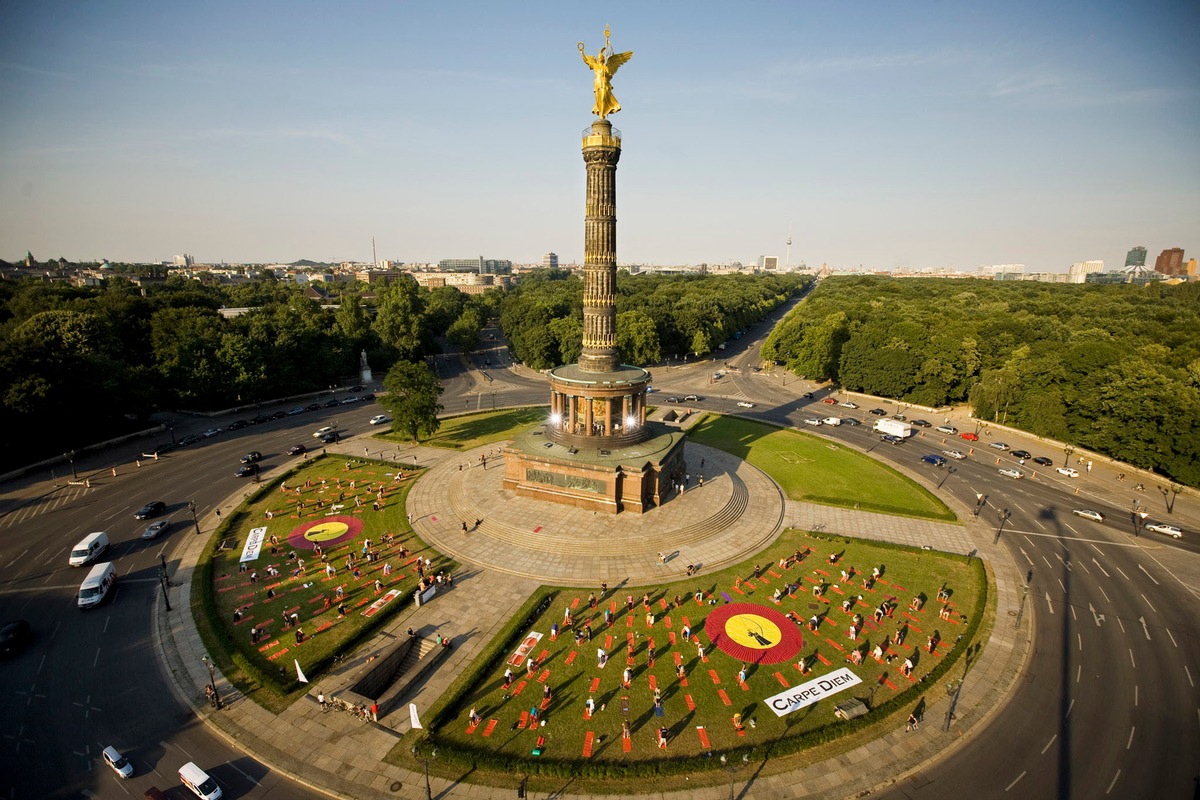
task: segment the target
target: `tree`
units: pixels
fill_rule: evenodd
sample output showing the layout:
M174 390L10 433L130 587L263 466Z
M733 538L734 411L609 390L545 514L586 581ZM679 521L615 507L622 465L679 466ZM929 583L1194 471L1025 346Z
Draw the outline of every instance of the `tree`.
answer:
M471 307L467 307L458 318L451 324L446 332L446 339L462 353L471 353L478 347L480 334L484 321L479 311Z
M643 312L635 310L619 313L617 317L617 346L623 361L631 365L651 364L659 361L662 356L658 335L654 320Z
M431 368L424 362L408 362L402 361L395 364L384 377L383 385L388 394L378 397L377 402L388 410L393 418L392 430L415 442L436 432L441 427L437 414L444 409L437 400L443 390L439 380Z
M399 280L390 282L381 287L376 293L377 314L373 327L383 345L392 349L398 359L409 360L419 357L424 350L426 330L423 324L422 304L416 280L406 277Z

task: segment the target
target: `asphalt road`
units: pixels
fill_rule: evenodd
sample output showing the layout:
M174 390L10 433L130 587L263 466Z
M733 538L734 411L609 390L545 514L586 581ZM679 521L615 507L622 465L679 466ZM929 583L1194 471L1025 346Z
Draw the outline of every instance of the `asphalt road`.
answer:
M995 535L1003 509L1010 513L1000 534L1020 568L1034 570L1024 613L1034 614L1036 643L1029 668L1014 696L987 728L945 759L882 794L890 798L960 798L966 786L978 797L1187 797L1200 771L1200 637L1195 613L1200 573L1195 534L1178 542L1147 533L1132 539L1126 499L1118 497L1100 474L1076 479L1040 474L1037 480L1011 480L995 472L1012 460L985 447L942 470L920 462L920 455L970 443L909 442L899 446L881 445L869 426L807 429L804 417L831 415L833 407L799 397L813 386L762 367L758 348L770 322L727 346L720 360L656 368L653 381L660 397L697 393L706 399L690 405L800 427L868 451L974 509L979 494L987 500L973 526L983 541ZM247 482L232 475L241 454L254 449L264 453L264 474L288 462L287 447L300 442L312 447L311 430L334 421L349 435L367 432L378 406L366 403L309 413L228 433L112 476L107 466L130 461L133 452L115 451L81 459L76 469L93 477L92 487L61 487L28 504L6 503L0 526L0 602L4 618L24 617L33 624L37 639L25 653L3 665L5 702L0 705L0 797L126 797L154 784L184 796L173 772L188 759L210 769L230 797L316 797L224 743L195 718L168 684L154 650L151 624L160 558L170 562L173 542L195 533L188 501L194 500L201 517ZM485 330L485 347L466 370L456 357L433 359L446 389L442 402L447 413L547 402L544 379L513 368L505 347ZM92 611L76 610L73 597L86 570L66 567L67 552L87 531L108 530L121 579L113 598ZM172 525L158 541L143 543L132 511L150 499L165 499ZM138 776L124 783L103 766L98 751L112 743L132 757ZM1104 511L1109 520L1101 525L1069 515L1071 509L1084 506ZM209 426L197 423L176 429L176 436ZM837 411L871 420L864 409ZM1034 444L1009 441L1041 455ZM737 408L738 400L756 403L754 409Z

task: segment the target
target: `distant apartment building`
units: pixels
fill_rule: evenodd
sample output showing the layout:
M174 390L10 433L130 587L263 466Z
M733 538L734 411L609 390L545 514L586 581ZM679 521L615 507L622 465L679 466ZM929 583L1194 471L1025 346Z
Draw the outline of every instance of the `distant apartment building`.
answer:
M408 274L398 270L374 269L366 269L354 271L354 280L371 285L377 285L391 281L395 281Z
M411 277L415 279L420 286L430 289L452 286L467 294L481 294L492 289L509 288L512 282L511 275L494 275L471 272L455 271L457 272L431 272L409 273Z
M1181 248L1170 248L1162 251L1156 261L1155 267L1155 271L1163 275L1170 276L1184 275L1184 250Z
M542 263L542 267L547 269L556 270L559 268L559 260L557 254L553 252L548 252L543 255Z
M777 256L760 256L758 259L758 266L759 270L774 271L778 270L779 260Z
M1198 273L1198 265L1197 260L1194 256L1185 263L1185 274L1188 276L1196 276Z
M1000 265L987 265L979 267L978 271L981 277L989 277L995 280L1022 280L1025 273L1025 264L1002 264Z
M1143 246L1134 246L1127 254L1125 262L1125 267L1138 266L1145 266L1147 255L1147 248Z
M438 271L443 272L474 272L481 275L488 274L494 275L505 274L511 274L513 266L511 260L491 259L486 259L481 256L473 259L443 259L438 262Z
M191 267L195 265L194 257L189 254L182 254L180 255L175 255L173 259L173 266L182 267Z
M1099 273L1104 271L1104 262L1101 260L1090 260L1092 261L1077 262L1071 265L1068 270L1068 283L1082 283L1086 282L1086 275L1094 273Z

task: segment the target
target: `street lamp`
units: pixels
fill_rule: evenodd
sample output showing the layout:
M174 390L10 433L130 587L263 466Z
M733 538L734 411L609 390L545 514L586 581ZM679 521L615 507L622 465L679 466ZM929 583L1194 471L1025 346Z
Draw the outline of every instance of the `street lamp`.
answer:
M73 450L64 453L64 457L69 461L72 472L73 480L79 480L75 468L74 459L77 453Z
M429 754L419 753L416 745L412 745L411 751L414 757L424 763L425 775L426 800L432 800L432 796L429 772L429 763L431 759L436 759L437 753L436 747Z
M987 500L987 496L980 492L976 492L977 501L972 515L977 518L986 504Z
M210 682L209 686L211 690L210 701L214 708L220 710L222 707L222 702L215 684L215 663L205 653L202 657L202 661L208 669L210 677Z
M1133 510L1130 515L1133 526L1133 532L1136 539L1140 535L1140 531L1144 526L1145 519L1150 515L1147 512L1138 510L1139 503L1135 500Z
M1010 509L1006 508L997 512L999 523L993 544L998 544L1004 525L1012 517Z
M1064 467L1069 466L1069 460L1071 455L1075 452L1075 448L1071 445L1065 445L1063 449L1064 449L1065 458L1064 461Z
M195 501L192 499L189 503L189 507L192 515L195 529L195 534L200 535L201 531L198 520Z
M748 764L748 754L743 754L742 759L740 764L736 763L730 763L724 753L720 757L721 765L730 773L729 796L730 800L734 800L735 796L734 791L734 781L736 773L741 766Z

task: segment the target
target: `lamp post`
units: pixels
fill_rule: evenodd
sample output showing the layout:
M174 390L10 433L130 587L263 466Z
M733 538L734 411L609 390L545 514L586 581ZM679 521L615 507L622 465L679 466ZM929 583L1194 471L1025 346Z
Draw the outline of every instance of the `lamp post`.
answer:
M424 763L425 776L426 800L432 800L432 796L429 772L429 763L431 759L436 759L437 754L437 750L433 749L430 754L419 753L416 744L411 749L413 756Z
M982 493L976 492L977 501L973 513L974 518L978 518L987 501L987 497Z
M1149 516L1148 512L1139 510L1140 502L1135 500L1130 516L1133 527L1134 538L1139 537L1141 529L1143 528L1145 519Z
M1182 491L1182 486L1172 483L1169 487L1165 486L1159 486L1157 487L1161 494L1163 495L1167 513L1172 515L1174 503L1177 497Z
M78 480L78 478L75 467L74 460L77 453L73 450L64 453L64 456L69 462L71 468L73 480Z
M1064 459L1064 467L1069 466L1069 460L1071 455L1075 452L1075 448L1071 445L1065 445L1063 449L1064 449L1065 458Z
M210 678L209 688L212 690L210 696L213 707L219 710L222 708L222 703L217 689L215 683L215 663L205 653L202 657L202 661L208 669Z
M721 764L730 773L729 796L729 800L734 800L735 796L734 791L734 781L736 773L741 766L748 764L748 754L743 754L742 759L740 764L736 762L729 762L725 754L720 755Z
M162 557L162 562L158 570L158 576L167 612L172 611L167 590L168 578L165 557Z
M998 544L1004 525L1011 517L1011 513L1008 508L1004 508L1002 511L998 511L997 514L999 523L993 544Z
M193 519L195 530L195 534L200 534L201 530L198 521L195 500L189 501L189 506Z

